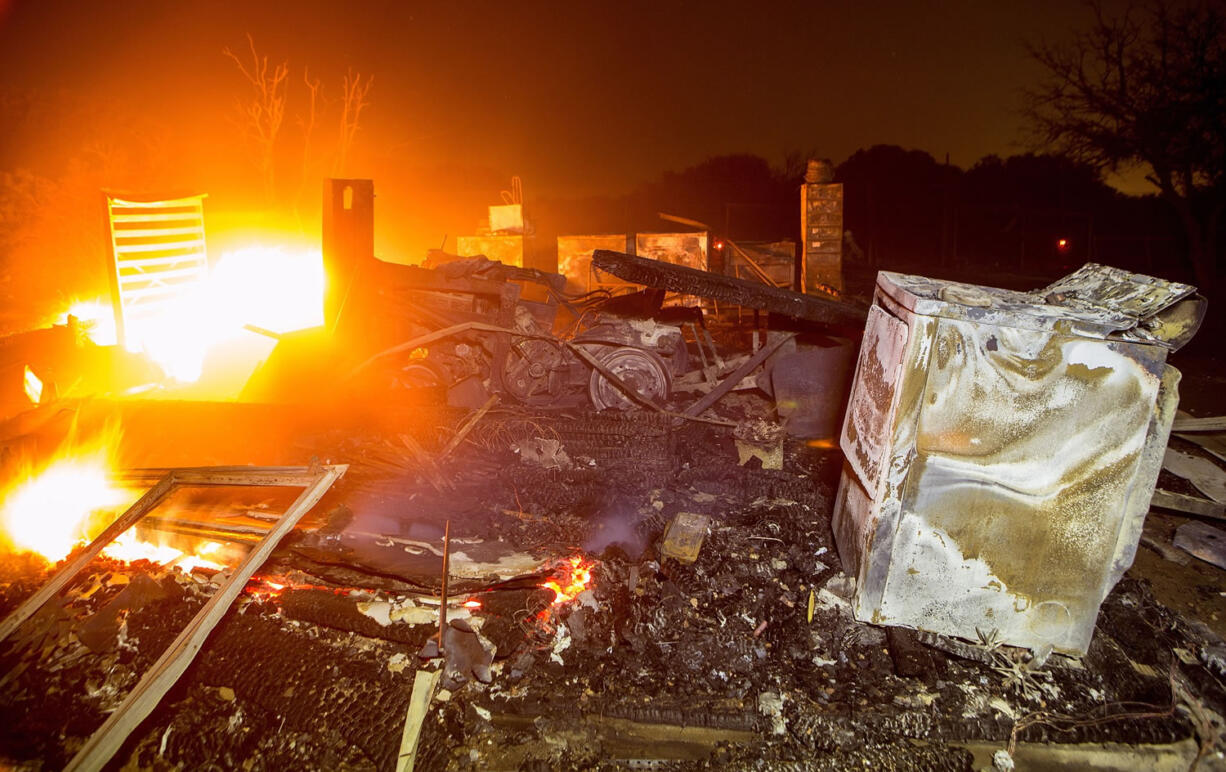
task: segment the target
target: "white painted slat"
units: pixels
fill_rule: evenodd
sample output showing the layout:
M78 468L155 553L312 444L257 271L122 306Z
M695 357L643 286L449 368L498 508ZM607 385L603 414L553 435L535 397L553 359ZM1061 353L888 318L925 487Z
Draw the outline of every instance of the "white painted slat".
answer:
M159 227L144 229L115 229L113 232L116 239L126 239L171 236L176 235L197 234L203 239L203 228L202 224L187 227L167 228Z
M183 294L183 290L191 287L191 282L172 285L164 285L132 289L121 289L121 296L125 304L132 300L142 298L161 295L167 298L180 298Z
M203 220L202 211L197 211L177 213L125 213L121 210L114 211L111 216L112 222L117 223L150 222L160 222L182 220Z
M207 274L201 267L192 266L181 269L167 269L120 275L119 280L121 285L126 286L152 281L166 281L180 278L203 279Z
M109 199L113 208L147 208L202 207L203 196L193 196L187 198L144 201L136 201L113 198Z
M202 239L187 240L180 242L173 242L153 244L115 244L115 250L119 254L121 261L123 254L155 251L159 250L183 248L183 249L196 248L203 250L206 242Z
M131 259L124 259L120 265L120 269L133 268L141 268L190 262L204 266L208 264L204 256L197 252L192 252L182 255L151 258Z

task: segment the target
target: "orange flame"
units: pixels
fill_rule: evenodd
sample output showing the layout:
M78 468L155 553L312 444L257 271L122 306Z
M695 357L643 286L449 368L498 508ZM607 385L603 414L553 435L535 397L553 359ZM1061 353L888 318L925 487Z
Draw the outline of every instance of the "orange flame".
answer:
M0 542L12 551L36 553L51 562L57 562L104 529L108 522L137 499L142 492L115 484L111 477L113 451L121 434L113 426L89 442L70 442L58 451L53 459L38 469L28 463L0 496ZM133 529L128 529L102 551L105 556L127 562L144 559L159 564L175 564L188 571L195 567L224 568L206 557L221 550L221 545L211 542L198 546L196 555L190 555L176 548L144 542Z
M206 356L219 346L234 345L252 333L243 333L247 324L278 334L323 324L324 271L319 248L290 250L279 246L252 246L224 253L206 279L173 304L125 322L126 347L150 356L171 379L184 383L196 382L202 374ZM97 345L113 345L117 338L112 304L98 300L74 303L63 316L76 316L85 334Z
M586 590L592 579L591 569L593 564L589 561L584 561L581 556L573 556L567 561L561 565L562 573L557 577L546 581L540 586L555 591L555 596L551 605L555 606L566 603Z

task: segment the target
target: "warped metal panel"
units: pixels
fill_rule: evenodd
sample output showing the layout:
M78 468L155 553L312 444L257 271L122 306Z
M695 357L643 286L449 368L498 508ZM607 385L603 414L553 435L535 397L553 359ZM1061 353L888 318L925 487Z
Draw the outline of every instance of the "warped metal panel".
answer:
M1160 342L1130 340L1119 328L1113 299L1150 313L1189 292L1152 279L1099 271L1110 282L1102 308L1093 303L1105 282L1087 280L1087 271L1064 282L1063 298L1042 292L1022 293L881 272L841 443L847 458L833 522L839 552L858 580L853 610L861 621L911 627L973 640L990 633L999 643L1078 654L1086 653L1102 601L1133 560L1177 402L1178 372L1164 363L1169 349ZM1079 308L1062 305L1075 293Z
M856 472L863 486L871 493L877 490L883 462L889 449L892 435L897 380L901 372L908 334L908 326L878 306L871 306L841 439L841 447L850 465Z

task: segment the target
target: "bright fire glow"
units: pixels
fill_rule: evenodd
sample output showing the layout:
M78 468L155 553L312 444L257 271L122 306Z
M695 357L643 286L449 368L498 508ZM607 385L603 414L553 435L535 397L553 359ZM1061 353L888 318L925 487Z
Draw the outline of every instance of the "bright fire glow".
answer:
M60 451L51 462L38 469L28 466L0 497L0 541L13 551L37 553L52 563L63 559L76 547L101 532L109 521L137 499L142 492L114 484L110 475L112 452L120 432L112 429L93 442L70 445ZM198 547L194 556L177 549L145 542L138 537L134 529L130 529L102 550L103 555L126 562L143 559L160 564L174 563L187 571L195 567L223 568L206 558L222 549L219 544L209 542Z
M321 252L317 249L290 250L279 246L253 246L224 253L209 274L208 279L173 303L141 315L129 315L125 322L125 338L128 349L148 354L171 378L186 383L198 380L210 349L241 337L246 324L281 334L323 324L324 271ZM111 346L116 340L113 312L109 303L96 301L76 303L66 312L78 318L93 343Z
M41 402L43 390L43 383L27 365L24 370L24 389L25 393L32 403L37 404Z
M5 497L0 519L3 524L4 537L15 550L35 552L54 562L66 557L77 544L86 538L91 520L98 511L121 508L133 500L132 493L115 486L110 482L104 449L72 457L60 458L38 473L29 475Z
M72 316L76 319L85 335L96 345L105 346L115 345L117 341L117 336L113 309L110 304L99 301L77 301L72 304L62 317L58 320L60 324L67 324L67 317Z
M574 556L561 565L561 570L558 576L545 582L540 586L555 591L555 596L551 605L560 605L572 599L584 591L590 583L592 578L592 562L585 562L581 556Z
M175 565L185 571L190 571L196 568L205 568L213 570L221 570L225 565L210 560L205 556L215 554L221 549L221 545L215 542L207 542L198 546L195 554L188 554L171 546L155 544L140 540L133 529L129 529L104 549L102 554L108 557L126 562L144 560L161 565Z

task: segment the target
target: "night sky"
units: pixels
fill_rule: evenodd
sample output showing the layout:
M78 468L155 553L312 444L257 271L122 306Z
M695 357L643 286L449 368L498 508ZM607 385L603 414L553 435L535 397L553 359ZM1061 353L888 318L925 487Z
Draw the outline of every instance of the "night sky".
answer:
M192 114L193 95L242 87L220 50L243 48L249 31L262 51L333 78L348 66L376 76L363 142L369 161L460 159L520 174L541 192L624 189L668 168L681 168L714 154L751 151L776 162L788 150L815 149L839 162L857 148L883 142L918 148L966 167L984 154L1013 152L1022 138L1016 91L1036 75L1022 48L1023 40L1062 34L1085 10L1064 0L1006 4L967 0L953 2L649 3L165 2L31 0L13 3L0 27L0 59L5 87L122 95L166 111Z
M405 214L392 224L380 213L379 233L412 230L416 248L479 218L477 202L494 203L513 173L522 176L527 199L624 192L669 170L679 170L717 154L753 152L778 165L789 150L817 154L840 162L857 149L881 143L920 149L965 168L984 155L1022 152L1025 137L1018 90L1038 75L1022 44L1029 39L1065 37L1089 12L1066 0L1006 4L967 0L921 2L624 2L612 3L212 2L19 0L0 12L0 94L32 97L44 107L29 114L0 111L0 169L28 168L52 176L72 157L95 158L121 172L143 157L168 177L160 186L210 190L216 208L251 166L235 122L235 105L247 88L222 48L245 54L249 32L261 53L291 64L285 143L295 142L303 102L302 67L324 79L324 99L336 100L340 79L349 67L376 78L353 155L342 176L373 177L384 203ZM445 196L456 212L444 226L437 199ZM73 105L72 109L45 108L56 101Z

